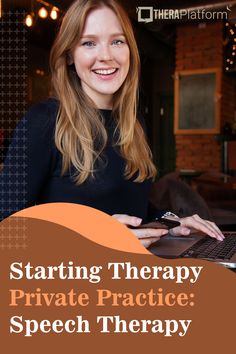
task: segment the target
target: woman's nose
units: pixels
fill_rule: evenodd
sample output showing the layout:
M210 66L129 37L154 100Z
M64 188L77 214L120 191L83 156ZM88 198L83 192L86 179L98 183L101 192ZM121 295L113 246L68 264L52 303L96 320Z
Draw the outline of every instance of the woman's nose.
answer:
M110 45L104 44L105 45L101 45L99 49L98 58L101 61L108 61L113 59L112 52Z

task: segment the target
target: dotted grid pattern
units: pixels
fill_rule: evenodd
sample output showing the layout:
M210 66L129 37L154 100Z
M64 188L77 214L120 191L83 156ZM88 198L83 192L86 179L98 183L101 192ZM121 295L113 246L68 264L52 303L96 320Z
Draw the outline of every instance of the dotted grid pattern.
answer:
M24 249L24 251L27 247L27 220L20 218L13 217L15 218L10 218L6 220L0 224L0 251L6 250L10 250L15 249L13 250Z
M7 149L3 147L5 142L10 140L17 123L24 116L27 106L27 39L26 37L27 31L23 23L25 13L21 11L10 11L2 14L4 15L0 20L0 141L1 149L0 156L1 162L4 166L3 160ZM22 123L17 134L14 138L15 143L15 147L8 156L7 170L0 179L0 212L2 217L6 217L15 211L22 209L26 199L27 167L26 129ZM0 250L23 249L27 249L27 229L26 220L19 218L11 218L4 221L0 224Z

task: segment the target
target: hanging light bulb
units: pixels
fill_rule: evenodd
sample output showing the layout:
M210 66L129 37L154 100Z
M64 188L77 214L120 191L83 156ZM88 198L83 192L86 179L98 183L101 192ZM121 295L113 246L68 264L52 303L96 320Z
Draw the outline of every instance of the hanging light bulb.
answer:
M48 16L48 12L46 8L45 7L41 7L38 12L39 17L43 18L44 19Z
M56 20L58 17L58 12L56 7L53 7L50 14L51 19Z
M32 14L28 14L25 19L25 25L28 27L32 27L33 25L33 18Z

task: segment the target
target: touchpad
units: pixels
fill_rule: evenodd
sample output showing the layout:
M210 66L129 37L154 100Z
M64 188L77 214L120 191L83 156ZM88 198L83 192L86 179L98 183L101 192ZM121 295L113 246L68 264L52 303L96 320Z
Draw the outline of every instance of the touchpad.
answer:
M182 236L180 237L167 235L163 237L158 241L151 245L148 249L150 252L158 256L165 258L174 258L178 257L185 251L198 241L201 236L197 235L186 236Z

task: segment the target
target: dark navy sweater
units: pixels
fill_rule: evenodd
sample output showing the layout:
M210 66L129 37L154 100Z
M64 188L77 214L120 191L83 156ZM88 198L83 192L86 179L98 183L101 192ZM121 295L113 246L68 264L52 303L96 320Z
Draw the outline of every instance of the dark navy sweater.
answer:
M4 164L4 170L0 177L0 207L1 219L17 211L33 205L54 202L66 202L83 204L100 210L110 214L126 214L146 218L148 206L148 197L151 181L149 180L139 183L124 178L125 162L120 153L118 147L113 147L114 137L114 124L110 110L101 110L104 120L108 135L108 141L99 161L95 165L95 175L79 186L75 184L73 176L75 172L73 168L64 175L61 175L62 163L62 157L55 145L54 134L58 103L55 99L50 99L31 108L17 127Z

